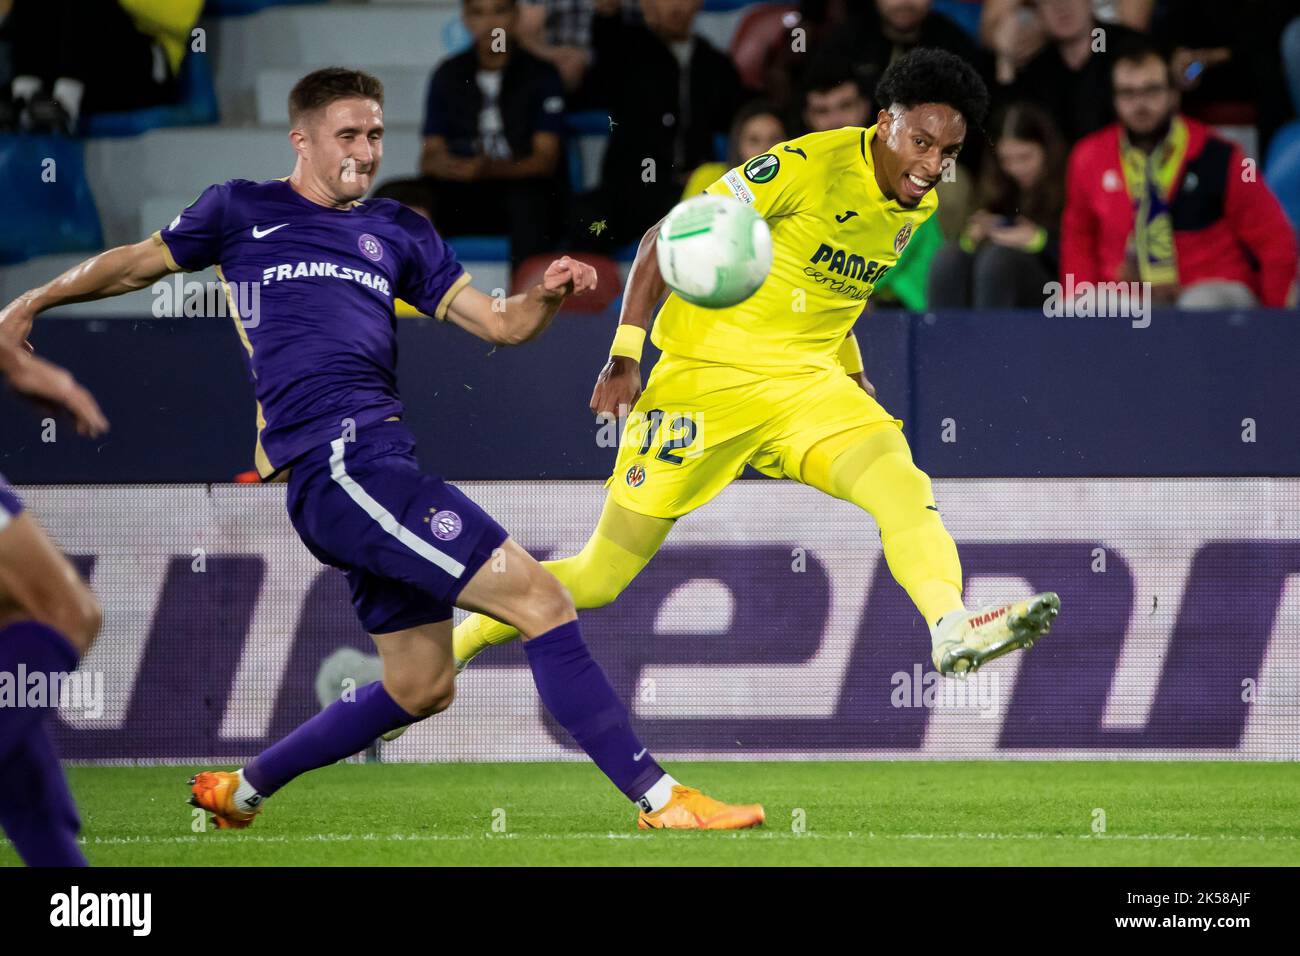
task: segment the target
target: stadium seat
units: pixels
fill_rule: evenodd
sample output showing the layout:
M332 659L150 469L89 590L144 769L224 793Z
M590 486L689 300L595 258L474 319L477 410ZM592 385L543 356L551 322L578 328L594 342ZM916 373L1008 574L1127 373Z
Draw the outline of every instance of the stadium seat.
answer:
M147 199L183 197L187 204L209 185L235 178L262 180L286 176L293 167L294 158L284 128L206 126L152 130L140 136L92 139L86 143L86 167L108 241L112 244L134 242L171 219L177 209L160 222L154 218L140 220ZM420 140L414 128L394 128L385 133L385 163L388 170L416 169Z
M745 86L751 89L761 89L764 85L764 69L774 46L785 41L792 26L798 22L799 15L797 6L789 4L765 4L753 8L743 15L733 35L730 47L730 55Z
M33 184L6 190L4 219L9 226L0 235L0 264L18 263L37 256L65 252L103 249L103 237L95 202L86 177L82 142L60 136L0 135L0 180L13 184L22 183ZM56 180L34 179L45 176L47 170Z
M1294 120L1279 128L1274 135L1265 159L1264 167L1266 175L1278 163L1284 160L1286 156L1293 153L1297 146L1300 146L1300 120Z
M207 0L204 10L205 15L214 16L240 16L255 13L269 7L289 5L323 4L327 0Z
M577 140L573 138L566 138L564 142L566 173L570 187L576 194L584 190L584 166L581 148Z
M444 56L448 57L456 55L469 48L472 43L472 37L461 19L455 18L447 21L443 26L441 34Z
M981 0L935 0L932 7L933 12L944 15L966 31L973 38L978 40L979 25L981 14L982 4Z
M565 113L562 118L565 136L567 169L572 191L578 193L594 188L598 184L600 163L610 132L609 115L603 110L588 110Z
M1205 123L1211 125L1238 126L1255 126L1258 120L1258 109L1255 104L1247 101L1217 100L1201 104L1198 108L1188 108L1188 113Z
M155 128L214 124L219 121L219 110L212 70L208 54L192 52L183 59L179 74L179 99L177 103L138 110L87 115L80 125L80 132L86 137L111 137L134 136Z
M596 268L598 281L596 290L567 300L564 307L566 311L582 313L603 313L620 294L622 285L618 264L606 256L583 252L581 259ZM547 267L558 255L554 253L545 253L527 258L516 270L512 282L512 293L520 293L540 282Z
M510 256L510 245L507 237L500 235L466 235L455 237L448 237L447 241L462 262L475 260L498 261L507 261Z
M388 127L402 126L422 127L426 92L432 65L398 66L381 65L369 69L385 86L384 116ZM258 68L253 80L253 120L259 125L282 129L286 120L286 108L289 92L306 70L301 65ZM229 120L237 124L242 118L238 111L248 103L236 99L230 112L234 114Z
M1266 181L1277 196L1299 237L1300 235L1300 119L1284 125L1274 136L1265 161L1263 173Z
M565 113L562 118L565 134L571 136L596 135L608 136L610 132L609 117L607 111L594 109Z

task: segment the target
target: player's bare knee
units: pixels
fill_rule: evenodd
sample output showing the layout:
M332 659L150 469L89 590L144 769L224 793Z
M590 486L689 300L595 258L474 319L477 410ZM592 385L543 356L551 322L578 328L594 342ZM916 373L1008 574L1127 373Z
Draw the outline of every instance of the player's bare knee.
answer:
M446 711L452 704L455 694L455 685L454 678L450 677L445 679L440 677L426 687L410 712L420 717L428 717Z
M574 619L576 615L576 609L572 596L560 581L547 572L534 586L536 614L540 623L548 630Z
M428 717L446 710L450 707L454 698L455 688L453 672L420 679L412 678L404 678L392 681L385 680L385 685L394 701L408 713L421 718Z
M519 608L516 621L510 622L519 629L525 640L538 636L576 618L576 610L573 598L561 582L539 566L536 573L531 576L527 589L520 595Z

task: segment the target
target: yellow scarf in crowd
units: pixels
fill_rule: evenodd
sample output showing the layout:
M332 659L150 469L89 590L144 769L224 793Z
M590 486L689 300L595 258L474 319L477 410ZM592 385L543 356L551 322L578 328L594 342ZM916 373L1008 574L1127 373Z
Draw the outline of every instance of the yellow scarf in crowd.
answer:
M203 7L203 0L119 0L120 5L131 17L137 29L154 39L164 50L172 75L176 74L189 46L191 30L197 22Z
M1149 155L1129 143L1127 137L1121 133L1120 152L1128 193L1135 206L1135 225L1132 239L1141 281L1158 285L1176 283L1178 276L1170 205L1177 172L1182 166L1188 143L1188 129L1182 118L1175 115L1165 140Z

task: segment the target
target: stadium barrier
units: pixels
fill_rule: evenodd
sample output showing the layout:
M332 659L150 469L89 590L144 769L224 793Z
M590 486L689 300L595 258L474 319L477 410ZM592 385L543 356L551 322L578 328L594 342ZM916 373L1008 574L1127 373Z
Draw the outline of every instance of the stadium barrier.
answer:
M1284 356L1300 354L1300 325L1294 312L1154 313L1143 328L1124 318L1046 317L1040 313L949 313L918 315L881 311L864 317L857 326L869 375L885 407L902 420L919 465L936 477L1228 476L1300 475L1300 385ZM42 353L70 367L98 397L115 427L103 440L88 444L70 433L51 442L43 419L6 397L0 400L0 470L16 483L224 482L252 466L255 408L243 351L227 317L156 319L46 319L33 336ZM595 377L605 360L617 318L611 313L562 315L543 337L518 349L496 349L431 319L399 322L399 383L424 466L457 480L605 479L615 454L587 409Z
M1034 480L938 481L937 499L961 550L972 607L1051 588L1062 594L1063 612L1054 630L1031 651L995 661L966 681L941 680L928 664L929 635L884 565L873 522L855 508L791 483L739 482L706 507L680 521L661 554L615 603L581 615L589 645L631 708L646 744L669 759L1108 758L1295 760L1300 749L1300 479ZM321 665L341 648L374 651L352 614L341 573L321 567L298 541L283 510L283 485L23 488L27 503L89 578L105 606L105 627L61 709L58 736L63 755L73 760L152 761L244 760L315 712ZM456 705L381 748L382 759L397 761L568 760L582 756L542 710L518 643L489 650L459 678ZM536 555L561 556L578 550L593 526L605 492L599 482L491 482L463 486Z

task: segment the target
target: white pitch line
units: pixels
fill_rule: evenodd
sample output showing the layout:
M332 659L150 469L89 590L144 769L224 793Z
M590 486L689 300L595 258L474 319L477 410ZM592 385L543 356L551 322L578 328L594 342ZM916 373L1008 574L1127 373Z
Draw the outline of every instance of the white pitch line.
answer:
M1137 834L1054 834L1032 833L1023 834L973 833L928 834L920 833L885 834L869 833L869 837L889 839L931 839L935 840L952 839L1002 840L1076 840L1101 842L1122 840L1151 841L1245 841L1254 842L1293 841L1297 839L1296 835L1236 834L1165 834L1159 833Z
M234 834L157 837L83 837L78 841L83 845L107 846L120 845L186 845L208 840L219 840L223 843L289 844L340 843L450 842L535 840L540 841L644 840L660 839L655 833L600 833L542 834L525 833L483 834L361 834L331 833L300 835ZM975 832L933 833L829 833L807 832L800 834L768 831L717 833L713 838L725 837L750 840L818 840L843 841L886 840L1073 841L1096 842L1121 841L1183 842L1295 842L1296 835L1179 834L1175 833L1116 834L983 833Z

